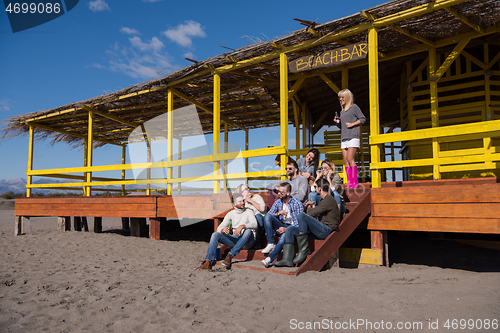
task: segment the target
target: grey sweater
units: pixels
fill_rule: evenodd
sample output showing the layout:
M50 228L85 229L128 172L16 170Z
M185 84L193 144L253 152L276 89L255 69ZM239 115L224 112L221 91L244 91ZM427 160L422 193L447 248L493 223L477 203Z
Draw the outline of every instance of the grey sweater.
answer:
M354 103L349 109L341 112L340 115L340 123L337 123L337 127L341 128L341 140L347 140L355 138L360 138L360 125L349 128L344 124L349 123L353 123L360 119L361 124L365 123L366 119L359 107Z

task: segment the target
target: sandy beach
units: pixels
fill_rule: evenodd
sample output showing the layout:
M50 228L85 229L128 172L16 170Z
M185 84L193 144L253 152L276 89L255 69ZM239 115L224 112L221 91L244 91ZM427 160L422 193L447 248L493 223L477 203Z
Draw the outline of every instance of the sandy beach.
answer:
M212 228L212 223L202 223L183 228L173 228L159 241L128 236L120 230L121 224L118 219L103 219L103 233L83 232L57 232L57 218L32 218L30 235L14 236L14 201L0 200L1 261L0 266L0 332L170 332L183 331L226 332L280 332L303 331L360 332L443 332L459 330L469 332L497 332L500 318L500 251L469 246L449 240L435 240L411 237L393 237L389 239L391 267L334 268L320 272L308 272L297 277L243 269L226 270L220 266L211 271L193 270L204 258ZM460 324L466 322L466 329L460 330ZM453 330L453 319L458 326Z

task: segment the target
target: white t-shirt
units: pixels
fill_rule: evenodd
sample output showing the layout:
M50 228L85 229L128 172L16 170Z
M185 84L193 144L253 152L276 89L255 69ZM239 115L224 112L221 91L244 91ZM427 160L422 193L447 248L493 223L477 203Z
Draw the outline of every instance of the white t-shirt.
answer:
M292 222L292 218L290 213L289 206L288 204L283 203L283 209L286 213L287 214L283 216L284 218L283 222L287 224L291 224Z

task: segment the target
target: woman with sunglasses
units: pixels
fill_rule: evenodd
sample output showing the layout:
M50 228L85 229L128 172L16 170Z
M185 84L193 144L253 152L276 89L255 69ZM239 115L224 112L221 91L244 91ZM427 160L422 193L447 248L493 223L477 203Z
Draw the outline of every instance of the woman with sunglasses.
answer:
M358 173L355 158L356 151L360 148L360 143L361 135L360 126L365 123L366 119L361 110L357 105L353 103L353 93L348 89L343 89L338 94L342 112L339 119L338 115L333 118L341 130L341 146L348 182L347 188L356 188L358 185Z
M325 159L321 164L321 168L317 172L315 183L319 181L317 180L323 179L329 183L330 188L329 193L333 196L339 207L341 213L343 213L345 209L343 201L341 196L342 190L342 180L338 174L335 169L335 165L330 159ZM306 207L311 206L318 205L322 198L315 192L311 192L309 195L309 200L306 204Z

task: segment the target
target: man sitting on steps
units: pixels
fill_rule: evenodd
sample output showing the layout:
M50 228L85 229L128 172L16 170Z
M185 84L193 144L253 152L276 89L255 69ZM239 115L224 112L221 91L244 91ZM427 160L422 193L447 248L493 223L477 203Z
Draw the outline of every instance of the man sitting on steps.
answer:
M255 242L255 235L257 227L257 222L253 211L245 207L245 201L241 193L234 193L232 197L234 208L224 218L222 222L218 227L216 232L212 233L208 248L206 257L202 263L197 269L206 269L210 270L215 263L214 259L219 242L220 243L232 248L222 263L227 269L231 269L231 259L235 256L243 249L248 249L254 246ZM232 223L232 228L230 228L230 220Z
M291 226L287 228L284 237L283 258L280 262L281 266L293 267L295 265L299 265L304 261L310 252L308 246L308 232L318 239L323 240L327 238L333 231L338 230L339 224L339 210L338 205L333 196L329 192L330 186L328 181L320 178L316 181L317 189L317 194L322 198L318 205L312 209L308 204L307 215L303 212L299 214L297 218L298 222L298 226ZM294 245L295 237L298 245L298 255L294 258L295 253Z

